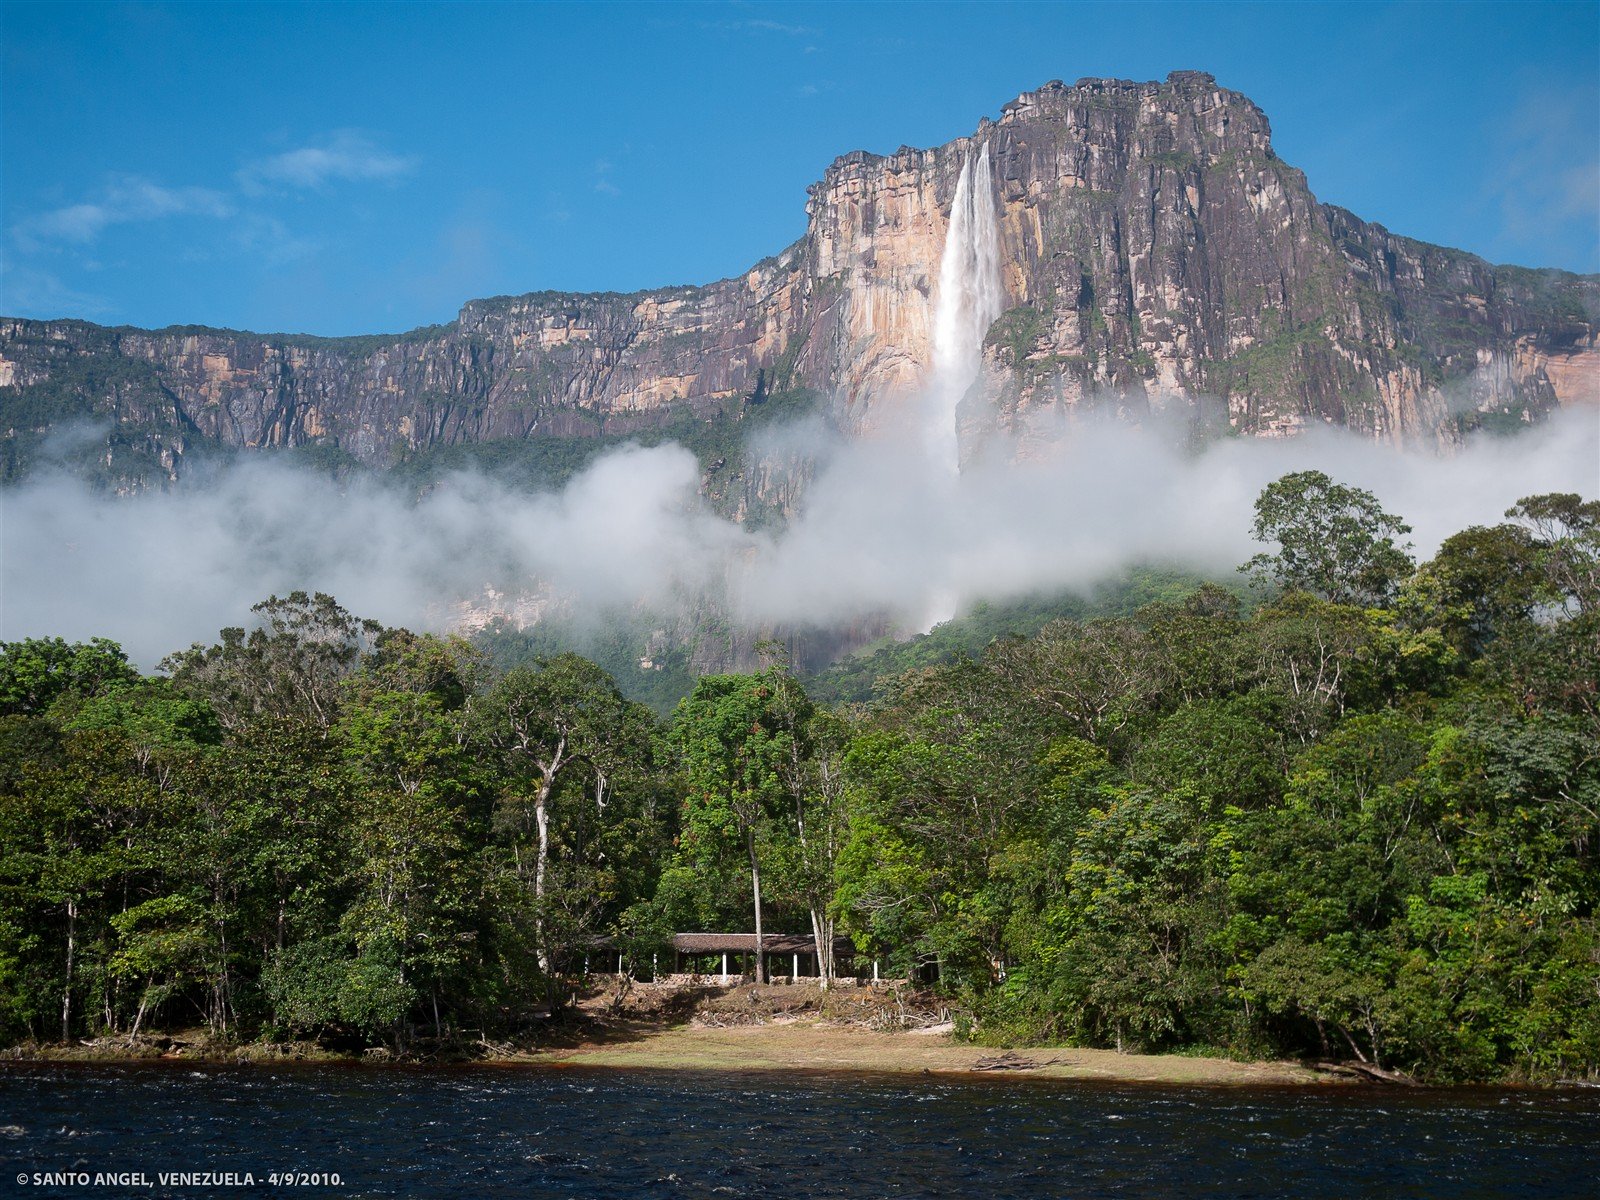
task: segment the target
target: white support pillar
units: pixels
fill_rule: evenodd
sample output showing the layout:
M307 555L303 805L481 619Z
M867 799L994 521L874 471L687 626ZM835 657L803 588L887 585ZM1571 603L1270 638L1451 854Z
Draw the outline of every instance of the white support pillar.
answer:
M879 981L879 963L877 959L874 959L873 964L873 980L875 983Z
M618 958L617 974L622 976L624 969L624 958L623 953L619 951Z
M792 968L791 981L799 978L799 954L797 952L792 955Z
M652 984L658 981L658 971L657 954L652 953Z
M729 977L728 956L726 952L722 953L722 968L721 975L722 981L725 985Z

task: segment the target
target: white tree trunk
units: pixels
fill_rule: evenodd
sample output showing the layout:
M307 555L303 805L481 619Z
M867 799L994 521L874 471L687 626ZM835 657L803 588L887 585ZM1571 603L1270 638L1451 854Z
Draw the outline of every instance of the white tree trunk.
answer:
M549 827L547 801L553 785L553 774L546 773L535 799L535 818L537 833L537 853L535 869L534 889L536 909L535 918L535 938L537 958L542 973L548 974L550 967L550 957L545 943L543 915L547 864L549 849Z
M755 847L754 832L752 829L746 836L751 868L753 901L755 921L756 953L756 982L763 985L767 982L765 962L759 865Z

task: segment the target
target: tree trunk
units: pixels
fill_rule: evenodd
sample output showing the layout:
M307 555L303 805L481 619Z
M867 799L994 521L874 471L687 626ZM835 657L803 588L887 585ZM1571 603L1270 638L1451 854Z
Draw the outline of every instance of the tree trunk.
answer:
M219 958L214 990L215 1013L213 1020L213 1032L220 1031L226 1037L230 1026L232 1014L231 1005L232 1001L230 957L225 918L218 918L217 925ZM214 890L213 904L217 911L222 911L222 890L220 883Z
M755 923L756 953L756 983L764 985L767 981L765 964L759 863L755 847L754 830L747 832L747 846L749 854L752 879L752 888Z
M1349 1030L1342 1025L1335 1025L1338 1032L1343 1035L1350 1046L1352 1051L1360 1062L1366 1063L1368 1059L1356 1042Z
M147 980L147 986L142 996L135 1020L129 1035L127 1044L131 1047L135 1043L143 1021L149 1008L150 992L153 985L153 980Z
M535 939L537 958L541 971L547 975L550 970L550 956L545 944L543 912L547 863L549 848L549 827L547 803L553 784L553 774L547 773L541 783L535 801L535 816L538 846L535 870L534 890L536 906L535 921Z
M70 1028L73 968L74 964L75 938L76 901L66 901L65 909L68 920L65 963L65 980L62 1005L62 1038L63 1044L70 1039Z
M834 928L833 921L826 915L825 911L813 908L810 912L817 957L820 986L824 991L829 987L834 974Z

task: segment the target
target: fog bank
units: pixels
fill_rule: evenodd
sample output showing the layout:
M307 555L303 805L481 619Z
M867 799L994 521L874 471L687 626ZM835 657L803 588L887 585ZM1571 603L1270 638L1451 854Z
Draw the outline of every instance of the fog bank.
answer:
M339 485L322 474L265 459L244 462L205 484L130 499L105 496L63 473L45 474L0 495L0 636L113 637L144 667L196 640L212 641L221 626L247 623L251 603L295 589L328 591L357 614L418 629L447 627L488 586L506 594L551 592L572 615L636 605L662 612L709 591L745 623L825 626L879 614L919 627L976 601L1091 586L1136 562L1160 561L1223 575L1251 555L1252 501L1264 485L1285 472L1313 467L1369 491L1411 524L1419 558L1467 525L1493 523L1521 496L1548 491L1600 492L1600 412L1577 408L1511 439L1482 439L1449 456L1402 452L1328 429L1286 442L1228 438L1195 455L1176 450L1169 438L1119 425L1084 426L1046 457L974 468L956 476L931 458L926 439L892 428L856 441L839 440L814 424L779 435L789 455L799 448L816 461L816 474L793 521L779 534L752 533L712 511L697 494L701 471L690 452L676 445L622 448L601 457L559 493L522 493L474 473L451 476L420 500L374 477Z

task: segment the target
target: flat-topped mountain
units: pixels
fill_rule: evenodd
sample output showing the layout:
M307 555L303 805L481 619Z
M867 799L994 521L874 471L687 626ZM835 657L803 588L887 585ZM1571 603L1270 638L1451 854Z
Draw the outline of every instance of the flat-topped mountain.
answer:
M932 149L843 155L809 191L805 236L735 279L621 295L541 293L466 302L455 322L402 334L336 339L182 327L151 331L62 320L0 319L0 429L11 478L26 468L31 448L50 427L85 418L111 423L102 461L128 479L181 475L186 458L206 448L321 446L379 468L443 446L496 440L629 434L693 415L731 421L775 395L805 389L824 394L845 426L871 423L880 407L926 383L932 370L942 259L964 170L985 150L987 172L971 174L969 203L991 221L999 311L982 342L983 372L959 410L966 445L995 429L1043 433L1092 408L1137 416L1147 408L1205 404L1242 433L1274 435L1328 422L1377 438L1427 443L1453 439L1475 424L1521 422L1600 395L1600 277L1490 264L1473 255L1401 237L1315 199L1303 175L1274 155L1267 118L1251 101L1199 72L1176 72L1161 83L1090 79L1028 91L968 136Z

